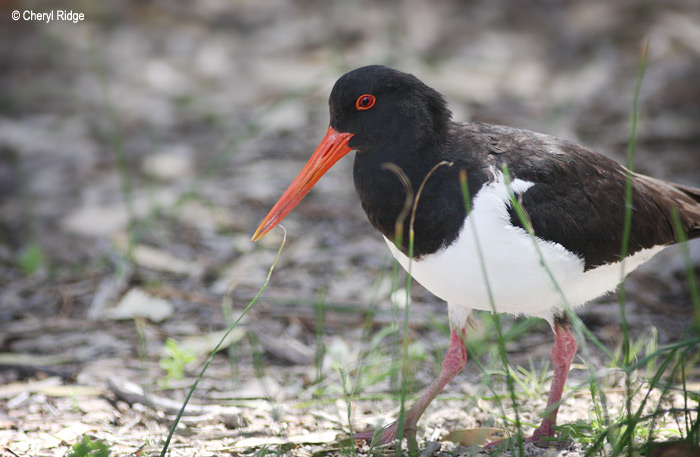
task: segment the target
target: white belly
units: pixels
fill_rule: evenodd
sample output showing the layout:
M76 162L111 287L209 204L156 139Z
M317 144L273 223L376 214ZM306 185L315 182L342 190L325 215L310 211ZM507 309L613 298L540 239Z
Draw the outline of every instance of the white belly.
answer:
M459 321L465 319L470 309L485 310L542 317L551 322L554 312L565 307L562 296L570 307L577 307L614 289L622 281L621 263L608 264L584 272L584 261L558 244L540 240L536 241L541 257L560 291L552 283L541 263L534 240L525 230L511 225L507 210L508 194L502 179L483 187L474 199L473 208L454 243L442 250L412 261L385 238L394 257L421 284L433 294L449 303L451 319ZM661 250L663 246L636 252L625 260L625 273L629 273ZM534 184L516 179L511 186L517 192L522 192ZM483 255L483 263L478 254L477 239ZM465 322L452 322L462 326Z

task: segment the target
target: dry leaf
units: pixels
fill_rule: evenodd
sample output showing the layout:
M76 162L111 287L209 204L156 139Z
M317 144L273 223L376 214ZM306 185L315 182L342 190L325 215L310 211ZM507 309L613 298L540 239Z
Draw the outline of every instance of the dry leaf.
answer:
M221 330L201 335L189 336L178 341L178 347L183 351L189 351L197 356L208 355L216 346L220 342L227 330ZM239 327L232 330L220 346L219 350L227 349L230 345L239 341L245 336L246 332L244 328ZM165 355L165 346L162 351Z
M139 288L134 288L129 291L115 307L105 313L109 319L121 320L131 319L137 317L143 317L157 323L161 322L171 316L174 311L174 306L167 301L161 298L151 296Z
M476 428L474 429L462 429L454 430L447 435L443 440L457 443L464 446L477 445L482 445L488 441L492 441L496 439L501 438L502 430L497 428Z

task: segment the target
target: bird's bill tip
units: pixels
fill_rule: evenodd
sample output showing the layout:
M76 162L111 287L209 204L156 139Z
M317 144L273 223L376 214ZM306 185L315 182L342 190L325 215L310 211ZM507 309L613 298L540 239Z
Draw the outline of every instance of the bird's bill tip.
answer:
M347 144L353 134L345 132L339 132L330 126L326 134L307 163L265 217L252 236L251 241L256 242L262 238L286 217L292 210L304 197L321 177L341 158L353 149Z

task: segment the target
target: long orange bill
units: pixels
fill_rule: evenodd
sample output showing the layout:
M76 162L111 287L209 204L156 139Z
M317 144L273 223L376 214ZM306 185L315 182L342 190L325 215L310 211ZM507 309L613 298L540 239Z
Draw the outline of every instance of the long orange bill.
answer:
M277 225L303 198L323 175L340 159L353 149L347 143L354 134L339 132L330 126L325 136L309 160L298 175L268 213L252 236L252 241L258 241Z

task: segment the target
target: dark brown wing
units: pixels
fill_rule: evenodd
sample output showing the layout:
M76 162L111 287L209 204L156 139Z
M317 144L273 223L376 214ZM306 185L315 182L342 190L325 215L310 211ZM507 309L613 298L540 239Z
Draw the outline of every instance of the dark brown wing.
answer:
M586 270L620 260L625 216L625 191L627 172L623 166L604 156L580 145L553 137L519 129L481 124L469 124L469 130L488 146L490 163L499 168L507 165L513 179L520 179L536 183L519 197L538 237L560 244L583 258ZM700 237L700 190L633 173L632 178L632 221L628 249L629 255L644 249L679 242L673 227L672 210L676 208L683 229L689 238ZM523 227L515 211L510 208L511 223Z

